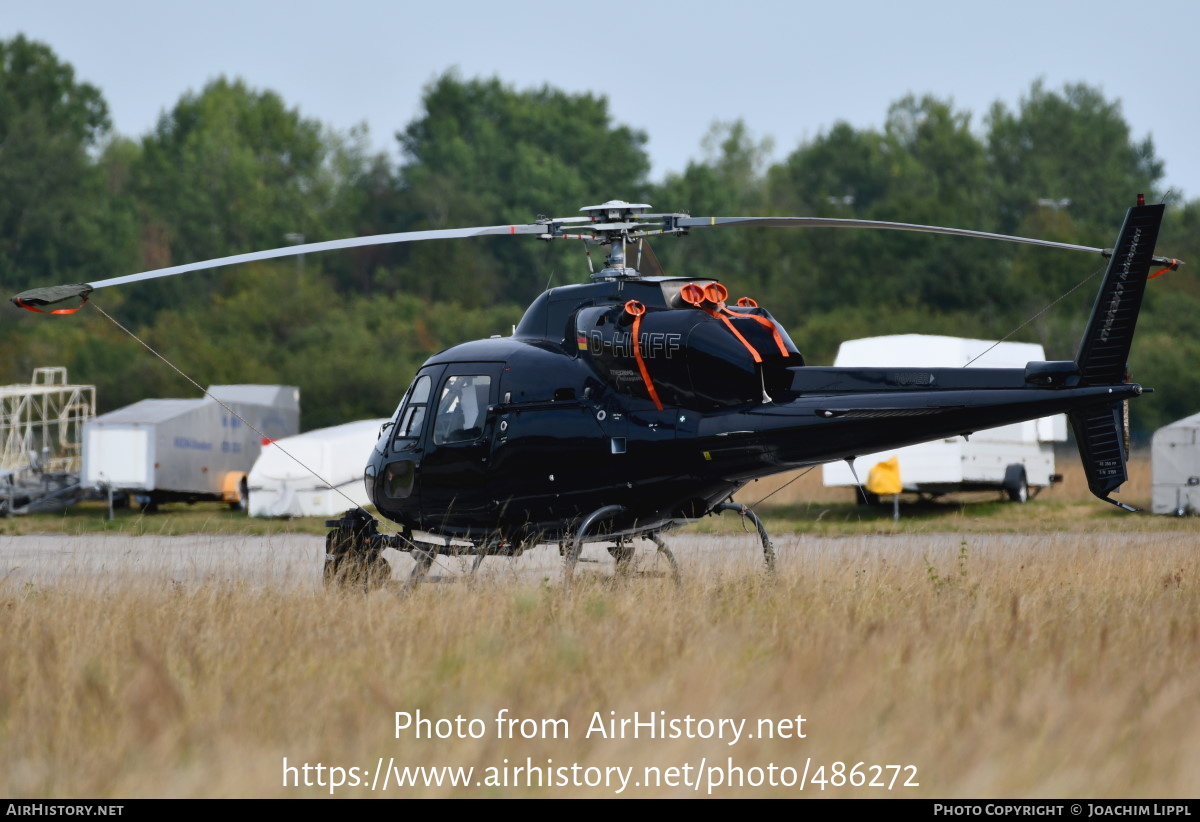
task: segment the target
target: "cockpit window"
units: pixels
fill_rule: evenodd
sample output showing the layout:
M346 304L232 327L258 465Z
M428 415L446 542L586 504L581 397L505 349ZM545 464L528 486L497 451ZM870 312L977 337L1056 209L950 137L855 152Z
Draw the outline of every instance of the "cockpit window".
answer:
M393 440L394 448L404 444L400 441L416 439L420 436L423 421L426 414L431 390L431 378L424 374L416 380L407 395L398 408L394 418L395 422Z
M482 436L489 401L491 377L484 375L449 376L443 386L434 429L434 444L442 444L471 441Z

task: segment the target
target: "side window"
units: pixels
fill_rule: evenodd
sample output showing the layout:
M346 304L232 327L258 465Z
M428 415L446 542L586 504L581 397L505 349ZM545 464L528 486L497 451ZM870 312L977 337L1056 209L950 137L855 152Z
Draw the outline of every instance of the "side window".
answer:
M395 429L393 437L393 448L403 447L409 441L419 438L428 406L431 389L431 378L426 375L418 378L397 410L395 418Z
M485 374L447 377L441 393L434 430L434 444L443 444L472 441L482 437L489 399L491 378Z

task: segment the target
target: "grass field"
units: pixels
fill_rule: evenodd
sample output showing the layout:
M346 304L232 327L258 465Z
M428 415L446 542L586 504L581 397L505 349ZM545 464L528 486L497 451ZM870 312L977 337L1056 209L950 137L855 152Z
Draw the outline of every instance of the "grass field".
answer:
M32 580L0 566L0 794L31 797L239 796L292 797L329 795L330 766L344 769L338 796L614 796L652 796L888 796L990 798L1192 797L1200 791L1200 577L1195 550L1196 520L1123 514L1078 492L1068 481L1025 506L980 501L931 509L908 505L898 526L803 478L763 506L778 536L779 573L767 579L753 539L727 514L719 535L678 535L672 540L686 577L679 589L643 554L643 574L615 579L608 564L584 566L572 590L560 587L552 554L542 572L515 576L498 569L472 585L427 585L406 596L391 588L366 595L321 589L318 546L308 584L277 585L231 569L225 576L156 571L152 557L115 573ZM740 738L585 738L594 720L631 719L675 719L747 720ZM368 788L380 767L457 766L474 769L466 787L408 787ZM397 711L432 719L479 719L480 738L421 738L395 728ZM102 536L72 516L8 521L8 528L67 532L63 545L81 553ZM184 526L174 513L136 519L129 513L120 533L162 534ZM239 521L222 511L187 511L191 529L219 535ZM232 535L213 540L218 554L246 555L251 538ZM495 720L503 709L509 718L537 720L507 740ZM1149 481L1135 473L1127 499L1148 501ZM532 764L548 787L505 769ZM323 530L307 522L267 523L256 527ZM285 788L284 757L301 785ZM555 784L561 780L601 780L595 787Z

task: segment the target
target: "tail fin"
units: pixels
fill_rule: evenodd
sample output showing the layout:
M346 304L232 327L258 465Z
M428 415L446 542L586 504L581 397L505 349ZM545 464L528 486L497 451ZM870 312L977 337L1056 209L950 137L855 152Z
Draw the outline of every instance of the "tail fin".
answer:
M1126 382L1128 357L1164 210L1164 205L1136 205L1127 213L1081 343L1076 361L1083 385L1119 384ZM1124 401L1078 409L1068 413L1091 491L1099 498L1128 510L1136 510L1108 496L1127 480L1126 410Z
M1125 382L1128 356L1164 209L1164 204L1135 206L1129 210L1112 253L1109 264L1076 358L1083 385L1096 385Z
M1128 457L1125 433L1125 402L1119 401L1110 404L1088 407L1072 411L1068 415L1080 453L1090 489L1094 495L1121 508L1132 511L1136 509L1112 499L1109 495L1127 480L1126 462Z

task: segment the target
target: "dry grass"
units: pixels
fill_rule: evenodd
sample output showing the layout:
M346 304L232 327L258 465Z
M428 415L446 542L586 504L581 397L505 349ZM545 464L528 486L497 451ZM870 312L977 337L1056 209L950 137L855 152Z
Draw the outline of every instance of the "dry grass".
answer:
M288 519L248 517L244 512L232 511L226 503L210 502L164 504L159 512L145 513L132 508L116 509L114 521L107 520L107 506L102 502L84 501L59 512L49 512L0 520L0 536L51 533L73 535L96 534L123 534L133 536L176 536L189 534L268 535L287 533L325 534L324 517L307 517Z
M1200 578L1192 538L1134 531L1125 535L792 537L779 540L780 574L770 582L758 570L752 541L740 540L736 554L706 553L714 538L676 539L687 582L680 590L658 576L615 581L594 565L570 592L539 576L494 574L476 585L428 585L405 597L390 589L365 596L240 581L170 580L154 573L0 584L0 793L13 797L316 796L323 788L282 788L282 762L365 767L393 757L398 765L500 765L500 761L637 767L733 762L742 767L845 763L916 765L920 787L891 791L844 787L824 791L826 796L1018 797L1193 797L1200 780ZM680 717L805 718L805 740L584 740L592 712L661 712ZM429 717L478 717L489 721L484 740L394 739L393 713L418 710ZM566 718L569 740L496 740L494 718L502 707L515 717ZM611 796L609 788L390 789L390 796ZM795 788L718 788L716 795L797 795ZM624 795L694 795L689 788L630 788Z
M752 483L737 495L738 501L752 504L773 532L836 535L880 533L906 534L927 533L1036 533L1140 531L1191 532L1195 527L1194 520L1127 512L1097 500L1088 489L1080 462L1074 454L1061 456L1058 463L1064 481L1043 491L1026 505L1009 504L1000 492L953 493L935 501L922 501L912 494L901 495L900 520L894 523L890 500L875 506L857 505L855 488L823 486L821 468L785 474ZM1141 509L1148 509L1152 490L1149 454L1137 454L1129 463L1130 479L1115 498ZM736 517L727 516L701 520L692 528L701 533L734 533L742 529Z
M685 585L677 589L643 556L646 573L628 580L609 577L611 566L586 565L573 591L558 586L556 559L548 552L513 563L490 559L478 585L428 585L407 596L392 588L365 596L320 590L320 540L282 532L322 533L320 520L248 521L214 506L104 523L98 508L2 523L9 535L55 531L78 536L0 538L0 794L26 797L303 796L328 794L327 787L283 788L283 761L374 770L376 764L486 767L504 764L611 766L668 768L728 762L741 767L826 765L916 765L920 788L829 787L826 796L1017 797L1188 797L1200 782L1200 579L1194 548L1197 520L1127 515L1090 497L1076 461L1062 459L1065 482L1023 507L978 494L932 506L907 503L898 525L887 510L855 506L846 489L824 489L818 470L785 487L760 509L777 536L781 572L765 580L755 542L730 514L698 525L728 536L679 536L671 541L685 569ZM744 739L731 746L715 739L583 739L594 712L621 717L666 710L667 717L805 719L806 739ZM394 735L394 711L418 711L429 717L477 717L487 722L483 739L418 740ZM393 788L387 796L610 796L612 787ZM501 708L518 718L566 718L571 739L498 740L493 719ZM1142 506L1149 501L1149 463L1137 458L1122 499ZM798 795L796 787L717 787L716 796ZM629 786L623 796L695 795L692 788ZM751 504L791 479L787 476L754 484L738 497ZM274 548L264 558L249 547L256 540ZM368 795L366 788L342 787L339 795Z
M782 474L753 483L742 494L748 504L772 494L770 502L776 505L789 505L854 502L855 489L844 487L825 487L822 483L822 469L818 467L810 471L799 471ZM1090 493L1080 460L1074 449L1064 450L1056 457L1056 467L1063 477L1061 482L1044 491L1039 498L1044 501L1069 503L1094 501L1095 497ZM1138 506L1148 506L1151 495L1151 464L1149 451L1134 451L1127 467L1129 480L1122 488L1119 496L1122 500ZM999 498L999 493L952 494L948 501L959 503Z

